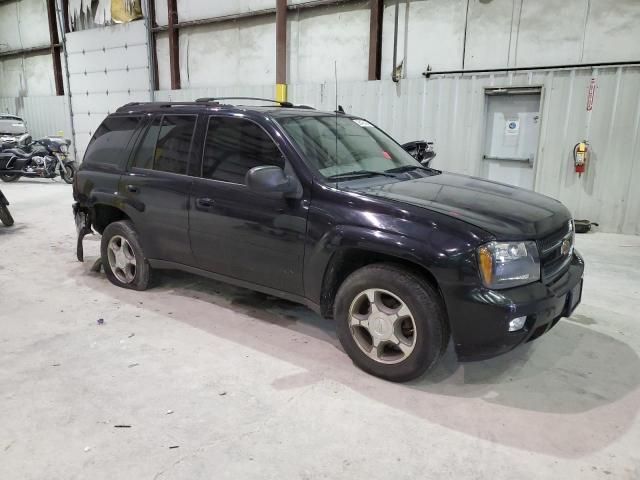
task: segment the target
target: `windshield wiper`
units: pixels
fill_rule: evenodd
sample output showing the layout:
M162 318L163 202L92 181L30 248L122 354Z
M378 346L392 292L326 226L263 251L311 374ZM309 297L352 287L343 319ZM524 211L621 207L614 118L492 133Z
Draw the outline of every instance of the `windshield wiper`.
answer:
M422 166L414 165L406 165L404 166L398 167L386 170L385 169L385 173L403 173L416 170L423 170L433 175L441 173L441 171L431 168Z
M387 172L374 171L366 170L356 170L353 171L332 175L326 178L330 181L338 180L351 177L362 177L379 176L383 176L393 178L399 178L391 173Z

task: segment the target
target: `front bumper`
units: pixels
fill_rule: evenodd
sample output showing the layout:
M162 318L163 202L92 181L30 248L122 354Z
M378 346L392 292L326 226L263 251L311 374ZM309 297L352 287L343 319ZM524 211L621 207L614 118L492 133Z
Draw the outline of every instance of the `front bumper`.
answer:
M539 337L551 329L561 318L570 316L581 300L584 267L584 263L578 252L574 252L568 270L550 285L538 282L520 287L502 290L491 290L478 286L465 286L455 287L444 293L456 350L460 360L477 360L489 358L506 352L521 344ZM527 316L524 328L515 332L508 332L508 324L513 318Z

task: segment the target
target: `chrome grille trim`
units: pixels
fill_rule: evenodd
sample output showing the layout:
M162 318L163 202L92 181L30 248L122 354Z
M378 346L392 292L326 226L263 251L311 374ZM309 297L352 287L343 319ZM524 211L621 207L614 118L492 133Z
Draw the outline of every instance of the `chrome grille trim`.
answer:
M566 239L570 239L571 245L570 252L572 252L575 241L575 236L568 222L563 228L554 232L537 242L540 253L541 269L542 279L544 283L552 283L567 270L572 258L572 254L563 254L561 249L563 243Z

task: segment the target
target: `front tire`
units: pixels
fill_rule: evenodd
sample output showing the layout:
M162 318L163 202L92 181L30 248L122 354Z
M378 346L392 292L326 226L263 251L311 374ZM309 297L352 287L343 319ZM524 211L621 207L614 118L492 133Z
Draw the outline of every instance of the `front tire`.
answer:
M75 175L77 169L76 169L75 165L71 164L68 164L64 165L64 170L61 175L62 179L68 184L72 184L74 179Z
M3 204L0 204L0 220L5 226L9 227L13 225L14 224L14 220L7 206Z
M368 373L390 381L405 382L420 376L436 364L445 350L449 339L449 330L440 296L424 278L400 266L389 264L374 264L355 271L341 284L336 296L334 314L337 324L337 335L343 347L355 364Z
M0 180L1 180L8 183L17 181L20 177L22 175L18 174L2 174L4 175L0 175Z
M106 275L110 282L119 287L142 291L150 287L151 279L151 268L141 246L138 235L130 221L119 221L110 224L106 227L102 235L101 246L101 259Z

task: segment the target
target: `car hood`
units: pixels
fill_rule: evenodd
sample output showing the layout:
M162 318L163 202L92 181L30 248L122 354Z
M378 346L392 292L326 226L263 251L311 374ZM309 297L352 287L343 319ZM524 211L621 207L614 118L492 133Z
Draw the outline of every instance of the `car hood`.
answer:
M552 198L524 189L474 177L443 172L432 176L374 186L359 186L353 189L363 194L392 200L422 207L460 219L493 234L499 239L532 239L541 237L562 227L571 217L570 213L562 203Z

